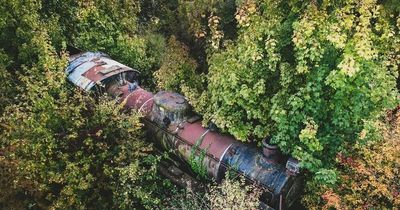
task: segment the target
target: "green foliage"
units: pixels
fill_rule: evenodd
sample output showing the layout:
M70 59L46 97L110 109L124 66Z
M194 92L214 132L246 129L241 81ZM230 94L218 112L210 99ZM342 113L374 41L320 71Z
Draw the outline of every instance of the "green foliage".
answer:
M0 113L2 113L5 107L13 102L13 82L14 80L12 76L6 69L10 62L8 56L3 52L5 51L0 50L0 81L2 85L0 87Z
M220 41L224 38L225 34L229 38L235 37L236 31L234 23L235 21L234 15L236 8L236 2L233 0L224 0L220 1L208 0L188 1L182 0L178 0L177 8L179 17L184 27L185 27L183 32L187 36L191 36L195 38L199 41L205 38L210 47L219 47Z
M114 58L129 66L140 70L144 79L143 82L148 86L153 87L154 83L152 80L152 73L159 65L164 45L164 40L160 36L152 35L144 36L144 33L140 33L137 24L137 17L140 10L140 6L139 1L125 1L120 4L119 1L112 2L106 1L95 1L90 4L85 2L78 8L77 21L74 25L78 30L76 34L72 35L74 45L85 50L99 50L108 53ZM123 14L122 22L117 14ZM107 5L106 7L96 6L99 5ZM111 14L109 7L113 8Z
M203 137L199 137L201 138L197 140L195 145L193 145L189 159L189 163L194 173L200 178L204 180L208 178L207 177L208 174L206 166L204 164L204 160L207 153L207 149L201 149L200 146L203 140Z
M344 149L344 144L351 145L357 142L359 133L365 128L367 122L378 118L385 109L393 107L397 101L397 91L395 91L395 73L388 67L395 64L391 58L385 55L393 50L393 38L395 31L388 21L385 16L378 16L383 9L374 1L365 1L361 4L355 4L351 1L345 1L335 4L329 1L325 1L319 5L314 3L307 5L298 20L293 23L293 36L294 54L296 62L294 67L280 70L282 87L273 99L274 106L270 113L277 126L276 133L273 137L273 141L278 144L283 151L291 154L302 162L303 166L316 174L316 181L333 184L337 178L332 168L336 154Z
M167 205L166 205L168 209L179 209L196 210L200 209L205 210L209 210L210 208L208 200L206 200L205 194L204 190L192 189L189 185L186 189L182 189L178 191L167 200Z
M117 179L112 182L116 186L113 190L113 202L114 208L121 209L134 209L139 208L152 209L165 205L162 203L164 198L169 193L165 192L173 188L169 182L157 174L157 168L160 160L160 156L148 155L144 159L136 158L132 159L128 165L116 168Z
M285 23L290 16L286 18L275 15L283 13L276 3L267 4L267 3L259 5L252 1L247 1L238 8L236 15L239 29L237 41L233 42L227 42L224 49L218 50L209 56L209 72L207 76L208 82L207 90L201 94L191 93L186 94L198 112L204 114L204 121L213 121L216 125L232 134L241 141L248 141L249 139L260 139L270 134L274 126L269 113L272 107L271 98L279 90L279 62L281 59L280 51L287 45L285 39L278 36L287 26Z
M206 196L210 202L211 209L253 209L251 210L259 209L260 205L260 198L263 191L259 188L254 185L246 185L244 177L239 177L239 179L229 179L227 176L220 185L216 186L211 186L209 192Z
M18 54L19 50L24 47L23 44L27 42L34 36L33 32L41 27L39 19L37 12L40 7L40 3L37 1L28 1L23 4L17 1L5 1L0 8L0 45L4 50L8 54L12 60L16 61ZM36 56L31 56L33 61ZM35 53L32 51L32 55Z
M196 68L197 66L196 61L189 56L188 47L181 43L173 36L168 40L167 48L160 69L155 72L154 76L157 80L157 84L160 89L175 91L181 92L181 86L184 86L188 88L193 88L197 89L201 88L202 83L201 78L202 75L196 75Z
M198 0L194 1L178 0L155 0L151 1L141 1L142 9L141 15L143 19L157 24L148 24L155 27L167 37L172 35L190 47L190 54L197 61L198 65L197 72L206 73L208 68L206 51L213 50L221 45L223 40L236 37L236 31L234 14L236 10L236 4L235 0L225 0L221 1L209 0Z
M79 93L73 94L66 84L63 72L66 66L66 56L58 57L49 42L45 32L36 35L31 41L30 45L39 51L38 62L24 69L30 76L21 76L21 81L25 82L27 88L25 94L21 95L21 103L8 106L1 119L1 123L5 128L1 135L1 142L4 147L15 147L12 151L6 152L4 156L6 161L17 162L18 164L13 182L17 188L26 185L18 183L28 182L30 186L19 190L27 193L33 197L27 199L28 205L36 205L42 208L109 208L114 205L109 195L113 195L115 187L112 183L126 182L123 177L127 176L119 171L129 171L130 178L137 176L134 183L144 183L144 179L147 170L139 160L147 155L151 148L145 145L141 138L139 118L137 115L120 113L121 107L101 99L99 105L94 105L96 101ZM149 201L154 205L158 200L154 198L142 198L143 194L151 195L146 189L128 188L122 192L130 193L130 197L137 206Z
M226 177L221 184L217 185L216 183L210 185L206 188L206 192L199 190L194 191L190 186L185 190L174 195L169 202L168 208L177 209L189 209L193 210L198 209L206 209L204 210L213 209L259 209L260 204L259 200L263 191L259 188L253 185L247 185L244 178L240 177L237 179L233 179Z
M400 174L399 168L400 158L400 143L398 140L400 137L400 129L399 125L400 119L400 114L397 109L385 124L380 122L376 123L374 127L379 128L381 134L377 140L371 140L368 133L364 132L360 135L364 142L358 143L350 148L347 148L352 152L346 155L342 153L338 154L336 161L338 168L338 177L339 181L338 186L319 185L314 183L307 186L310 193L304 196L303 201L309 208L316 209L327 209L331 208L342 209L368 208L381 209L394 209L400 205L400 193L399 195L400 184L397 178ZM386 123L391 123L387 128Z
M209 72L207 76L208 88L202 93L186 89L182 90L197 111L204 115L204 122L212 121L219 127L243 141L259 140L268 136L285 152L300 160L303 167L312 172L317 182L335 184L337 174L333 164L337 153L345 150L344 145L354 145L358 140L358 135L363 129L367 129L367 123L380 117L385 110L394 106L398 101L398 93L395 89L398 71L399 39L396 12L374 1L324 1L320 2L249 0L240 2L235 16L238 29L238 39L223 42L222 48L214 48L208 51Z
M64 71L67 65L67 55L65 51L65 41L71 38L84 44L101 47L107 41L85 39L81 32L79 38L74 37L74 30L69 31L66 22L67 18L61 18L63 14L81 9L80 18L96 17L99 8L110 11L106 4L91 5L87 2L70 3L69 7L51 4L43 6L41 1L9 1L1 6L0 23L1 30L0 41L4 47L0 55L0 78L2 83L1 92L1 104L0 131L0 163L2 179L0 183L2 189L0 203L0 208L79 209L102 209L119 208L123 209L142 208L152 208L160 203L161 196L155 196L159 182L156 176L156 158L149 154L153 149L143 141L139 116L135 113L121 113L122 107L103 97L97 101L72 88L66 81ZM126 34L132 26L130 21L131 13L122 13L109 19L118 22ZM86 38L91 36L95 33L88 32ZM125 5L130 12L132 7ZM110 33L116 28L104 32ZM158 44L152 42L152 47ZM75 19L71 16L70 22ZM120 12L114 9L114 13ZM76 30L84 28L80 26Z

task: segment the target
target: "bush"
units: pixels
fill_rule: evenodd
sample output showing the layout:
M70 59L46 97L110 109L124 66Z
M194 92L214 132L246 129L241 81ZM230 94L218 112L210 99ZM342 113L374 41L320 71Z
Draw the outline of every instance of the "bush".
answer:
M197 111L204 115L204 121L212 121L223 130L230 133L240 140L245 141L258 140L270 135L274 128L274 124L269 113L272 107L271 99L280 88L279 79L279 69L288 66L281 62L281 53L288 44L287 37L289 33L288 24L291 20L291 16L284 17L284 11L278 3L264 3L252 1L246 1L239 5L235 16L238 24L238 38L232 42L226 42L220 50L215 44L208 59L209 67L209 72L207 76L208 85L206 91L200 94L188 93L190 101ZM224 21L214 17L210 22L215 23Z
M197 64L195 60L190 57L187 46L180 42L173 36L168 40L167 49L164 56L160 69L154 73L154 77L156 78L158 87L161 89L173 91L181 92L181 86L185 86L189 88L200 88L202 83L201 79L201 75L196 75L196 70Z
M221 185L211 187L210 191L207 195L208 201L209 199L211 209L259 209L260 203L260 197L262 193L262 190L258 188L254 185L246 185L243 176L239 180L235 180L227 178L221 183Z
M282 151L300 160L302 167L310 171L317 182L335 184L337 173L334 169L334 161L337 153L345 150L345 145L355 145L358 140L358 133L367 128L367 122L374 121L380 117L385 110L393 107L398 101L398 93L395 88L398 69L398 37L399 30L396 25L396 13L375 1L365 1L358 3L351 1L325 1L319 2L248 0L241 3L237 9L236 18L238 26L238 38L232 42L226 41L223 48L209 51L209 72L207 76L208 85L206 91L199 93L190 90L184 91L190 102L198 112L204 115L204 122L212 121L219 127L243 141L259 141L268 136L272 136L272 143L278 144Z
M368 135L365 130L360 133L360 138L366 142L360 142L348 149L352 152L348 154L340 153L337 157L338 172L339 183L337 187L333 187L316 185L310 185L308 190L310 193L303 198L304 203L311 208L318 209L322 208L327 209L332 207L338 209L353 209L357 208L364 209L394 209L400 206L400 184L397 179L400 175L399 167L400 159L400 123L400 112L396 111L389 122L391 124L388 128L385 123L376 124L383 136L376 139L368 139Z
M218 1L208 0L193 1L195 2L183 1L179 1L177 8L180 21L184 28L180 32L185 38L191 37L200 40L205 40L209 44L209 47L219 47L220 41L227 36L227 38L233 38L236 36L235 21L234 15L236 8L236 2L233 0ZM214 23L218 23L215 26Z
M155 174L156 158L151 154L152 148L143 141L139 115L135 113L122 113L122 107L106 98L96 100L78 91L66 82L64 71L67 65L67 55L64 50L57 51L55 46L65 47L65 43L52 43L52 33L63 27L56 21L49 27L47 21L40 19L47 13L38 13L43 8L40 1L30 1L26 2L8 1L1 9L5 11L0 15L2 31L0 43L5 43L9 37L11 42L4 46L4 53L8 56L1 56L2 70L0 76L6 90L10 90L8 80L19 86L13 89L16 93L10 97L8 92L1 92L14 100L6 105L0 119L0 162L2 177L0 184L1 192L0 208L79 209L100 209L119 208L123 209L140 208L152 208L160 203L161 196L155 196L158 184ZM11 35L13 31L17 31L16 36Z
M350 2L343 2L335 4L333 10L327 1L319 5L314 3L308 5L297 21L293 23L293 36L294 54L296 65L291 68L282 69L280 73L282 87L274 97L271 115L277 126L273 140L285 152L300 160L303 167L316 174L315 179L324 183L334 183L336 175L333 164L337 153L345 150L345 145L355 145L359 141L358 134L364 129L370 130L368 122L377 120L387 108L392 108L397 102L398 93L395 89L395 73L389 67L388 63L394 64L390 57L384 56L394 48L392 36L396 33L384 15L377 16L385 11L383 7L374 1L366 1L361 4L354 4Z
M174 209L259 209L260 204L259 200L262 193L262 190L253 185L246 185L243 177L237 178L230 178L227 176L220 185L210 185L204 193L198 190L194 191L189 185L187 189L173 196L170 202L169 201L169 206Z
M130 171L130 177L135 176L139 177L132 180L145 184L143 178L148 171L140 159L146 157L151 149L142 140L138 115L120 113L121 108L111 102L100 100L99 105L92 99L79 93L73 94L72 89L65 83L64 70L66 66L66 55L57 56L49 42L45 31L34 36L30 44L40 52L37 63L24 70L31 75L21 77L21 81L25 82L27 88L21 98L20 103L7 107L1 119L1 123L4 127L1 137L2 148L13 148L4 153L3 158L4 164L9 163L17 164L15 168L17 176L13 177L14 187L27 195L27 205L35 205L41 208L109 208L115 205L111 198L116 187L110 183L114 182L118 186L124 180L118 171ZM144 188L129 188L124 191L130 193L130 197L135 204L139 206L151 201L148 205L158 203L156 198L149 198L151 193ZM147 193L147 197L141 197Z
M14 95L16 91L12 89L13 85L14 79L12 76L6 69L10 64L10 62L8 56L3 52L5 51L0 50L0 81L2 85L1 84L0 91L0 114L3 113L3 109L8 105L13 103L14 99L13 95Z

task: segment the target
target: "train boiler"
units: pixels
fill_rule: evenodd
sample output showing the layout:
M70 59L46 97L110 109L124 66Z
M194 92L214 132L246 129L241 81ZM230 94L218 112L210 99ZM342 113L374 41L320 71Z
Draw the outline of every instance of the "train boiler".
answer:
M282 156L277 147L264 140L262 148L240 142L229 135L223 135L210 128L203 127L199 117L191 112L188 102L182 95L173 92L163 91L154 94L142 88L138 84L139 71L126 66L111 59L108 55L98 52L87 52L70 56L70 60L66 72L69 81L86 91L96 91L105 92L118 100L127 109L134 109L142 114L148 138L160 148L174 152L181 160L187 164L195 162L203 174L218 181L224 178L226 173L232 172L245 177L249 181L255 183L266 191L265 196L265 203L274 208L284 209L289 208L300 195L301 187L301 179L298 164L295 160Z

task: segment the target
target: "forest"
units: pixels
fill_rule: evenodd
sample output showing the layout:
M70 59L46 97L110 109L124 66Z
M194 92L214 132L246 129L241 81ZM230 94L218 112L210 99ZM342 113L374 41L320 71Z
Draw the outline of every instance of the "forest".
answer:
M2 0L0 8L0 209L259 209L262 190L254 185L248 185L243 179L227 177L219 184L212 180L205 182L203 191L179 187L159 173L158 166L163 159L168 159L168 153L157 153L154 145L146 140L140 114L134 111L128 112L107 95L98 97L86 93L67 81L65 71L72 48L84 51L98 51L106 53L119 62L140 71L140 85L151 91L167 90L177 92L185 96L193 110L200 115L204 126L212 124L221 132L243 142L261 147L266 136L285 154L299 161L304 181L302 194L296 208L307 209L400 209L400 2L396 0L111 0Z

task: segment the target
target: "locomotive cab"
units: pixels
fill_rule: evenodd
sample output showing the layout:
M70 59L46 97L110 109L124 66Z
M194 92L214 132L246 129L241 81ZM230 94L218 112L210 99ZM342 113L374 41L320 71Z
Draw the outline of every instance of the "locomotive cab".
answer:
M103 90L105 87L105 91L109 93L116 93L112 96L117 97L120 91L114 90L129 83L135 84L140 73L140 72L136 70L126 66L116 61L111 59L107 54L99 52L87 52L79 54L70 57L69 61L69 65L65 71L67 76L69 80L77 86L88 92L94 90Z

